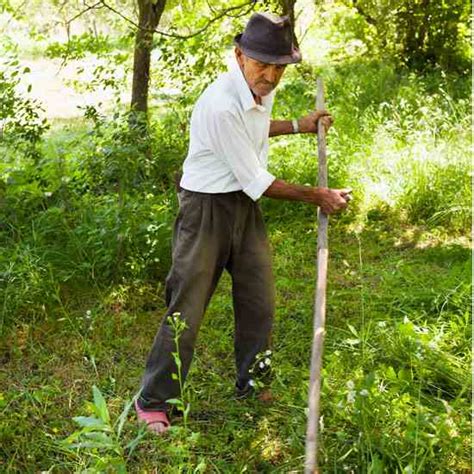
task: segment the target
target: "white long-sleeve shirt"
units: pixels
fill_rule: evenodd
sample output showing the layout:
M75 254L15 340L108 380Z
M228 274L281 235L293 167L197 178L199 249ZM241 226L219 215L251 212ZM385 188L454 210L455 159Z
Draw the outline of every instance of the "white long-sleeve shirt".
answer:
M258 200L276 178L267 171L268 151L268 137L274 92L262 98L262 106L256 103L235 58L228 72L220 75L202 94L195 105L191 118L189 151L183 165L183 174L180 184L182 188L192 191L211 193L222 193L241 190L254 200Z

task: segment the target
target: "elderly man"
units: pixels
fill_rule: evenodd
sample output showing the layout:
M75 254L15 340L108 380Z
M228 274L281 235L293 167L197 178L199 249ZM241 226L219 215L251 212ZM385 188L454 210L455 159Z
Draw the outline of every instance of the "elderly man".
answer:
M189 152L184 163L179 195L180 209L174 226L172 265L166 281L167 314L155 339L147 361L141 394L136 404L138 418L147 423L150 430L160 434L170 426L166 400L179 397L179 383L173 375L178 371L172 353L175 349L173 329L168 316L178 312L188 326L180 337L179 350L182 378L186 377L190 365L199 328L207 305L224 269L231 274L235 324L235 356L237 371L236 391L239 396L252 391L251 369L255 363L256 356L268 350L274 311L274 287L269 246L258 202L262 195L271 198L301 201L318 206L328 214L344 209L349 199L348 191L289 184L267 172L268 137L293 133L316 133L319 118L328 129L333 118L326 112L315 112L294 121L270 120L274 91L287 65L301 61L301 53L292 43L292 32L288 17L277 17L264 13L254 13L250 19L243 33L235 37L235 64L228 73L220 75L202 94L196 104L191 117Z

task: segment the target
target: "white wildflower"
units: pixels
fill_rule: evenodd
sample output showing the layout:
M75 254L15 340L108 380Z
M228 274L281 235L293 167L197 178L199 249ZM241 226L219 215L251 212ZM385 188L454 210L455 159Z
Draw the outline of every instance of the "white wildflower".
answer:
M271 364L271 359L267 357L266 359L265 357L264 363L268 366L272 365Z
M455 427L455 423L454 422L451 418L447 418L445 423L446 423L447 426L451 428Z
M252 387L256 386L255 385L255 381L252 379L251 378L248 382L248 385Z
M320 420L319 418L320 431L323 432L324 430L324 415L321 415Z
M382 328L386 327L387 324L386 321L379 321L377 325L378 325L378 327Z
M265 353L266 356L270 356L272 353L272 351L270 350L266 350Z
M386 391L386 387L388 387L383 383L385 382L381 381L378 386L378 391L382 393Z
M406 316L404 316L403 323L406 324L410 323L410 321L408 317Z
M259 365L259 367L263 369L264 367L265 369L265 363L264 362L260 362Z
M433 350L437 350L438 348L437 342L434 340L430 340L432 341L429 341L428 345L429 349Z
M457 437L459 436L459 432L457 430L453 429L452 429L448 431L450 432L449 433L450 437Z
M46 197L51 197L52 196L52 192L45 192L44 195Z
M361 390L359 393L362 397L363 396L367 397L369 394L368 390L366 389Z
M348 380L350 381L347 381L346 385L349 390L350 390L354 389L355 385L353 381L352 380Z
M347 403L352 404L355 402L356 394L356 392L354 391L349 391L347 395Z

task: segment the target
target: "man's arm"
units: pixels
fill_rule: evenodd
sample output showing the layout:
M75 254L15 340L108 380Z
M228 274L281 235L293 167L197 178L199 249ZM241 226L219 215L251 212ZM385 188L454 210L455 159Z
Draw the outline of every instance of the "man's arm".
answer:
M263 194L263 195L271 198L304 202L319 206L325 214L331 214L341 211L347 207L347 203L351 199L350 190L346 189L341 190L300 185L288 183L282 180L276 179L272 183Z
M271 120L270 123L269 137L288 134L294 134L292 122L288 120Z
M298 119L298 126L299 130L298 133L317 133L317 123L320 118L323 118L323 123L325 127L326 131L328 131L333 121L333 119L329 112L323 110L313 112L308 115ZM292 121L288 120L271 120L270 123L269 137L288 134L293 134L294 132Z

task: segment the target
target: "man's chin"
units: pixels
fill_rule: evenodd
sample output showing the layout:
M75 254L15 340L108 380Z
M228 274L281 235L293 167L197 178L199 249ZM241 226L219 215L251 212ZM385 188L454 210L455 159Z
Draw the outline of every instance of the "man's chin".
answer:
M257 91L254 91L255 94L261 97L264 97L270 94L274 89L275 88L262 88Z

